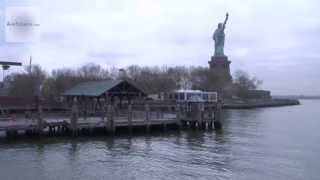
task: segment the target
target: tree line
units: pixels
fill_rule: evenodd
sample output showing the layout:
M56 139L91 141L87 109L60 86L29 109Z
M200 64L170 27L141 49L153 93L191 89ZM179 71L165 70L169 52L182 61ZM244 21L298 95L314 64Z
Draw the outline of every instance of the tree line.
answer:
M25 71L12 73L5 78L5 84L8 84L9 90L9 95L18 97L31 98L40 94L45 100L54 101L64 92L75 85L81 82L104 80L113 80L126 79L134 83L148 94L156 94L162 92L169 92L178 89L195 89L207 91L223 91L226 85L224 81L220 79L218 75L206 67L194 66L187 67L183 66L167 67L169 66L154 66L150 67L134 65L126 67L120 71L116 67L105 68L100 65L90 63L78 68L64 68L52 70L50 73L37 64L30 67L25 67ZM233 85L235 92L240 98L247 90L256 89L262 82L254 77L249 76L248 72L238 71L234 74Z

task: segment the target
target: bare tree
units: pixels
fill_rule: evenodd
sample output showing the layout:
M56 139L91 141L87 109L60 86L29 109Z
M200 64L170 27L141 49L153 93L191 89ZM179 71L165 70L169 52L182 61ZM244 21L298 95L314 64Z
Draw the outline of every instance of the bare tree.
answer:
M13 96L20 97L31 100L36 95L38 95L40 86L44 86L43 85L48 75L41 67L37 65L33 65L31 68L32 70L31 72L29 71L30 67L25 67L26 71L27 72L18 73L14 73L8 76L6 80L7 81L8 81L10 85L9 86L10 92L9 90L9 95Z
M262 83L262 81L257 79L256 77L250 77L250 76L247 72L239 70L235 72L234 85L236 89L236 92L239 97L246 98L247 95L249 90L254 90L258 88Z

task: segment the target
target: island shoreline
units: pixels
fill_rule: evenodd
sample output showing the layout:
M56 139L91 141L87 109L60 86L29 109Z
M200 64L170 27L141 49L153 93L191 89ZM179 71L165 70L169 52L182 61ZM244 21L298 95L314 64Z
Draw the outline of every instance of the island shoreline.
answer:
M230 100L228 102L224 103L222 108L225 109L251 109L260 108L275 107L292 106L296 105L300 105L300 101L296 99L271 99L269 100L255 100L239 102L234 101Z

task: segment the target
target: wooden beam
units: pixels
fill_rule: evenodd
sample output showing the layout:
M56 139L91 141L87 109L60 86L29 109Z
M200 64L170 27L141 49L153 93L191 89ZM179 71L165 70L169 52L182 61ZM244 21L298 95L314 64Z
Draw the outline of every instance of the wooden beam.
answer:
M0 65L4 65L17 66L22 66L22 63L20 62L14 62L4 61L0 61Z

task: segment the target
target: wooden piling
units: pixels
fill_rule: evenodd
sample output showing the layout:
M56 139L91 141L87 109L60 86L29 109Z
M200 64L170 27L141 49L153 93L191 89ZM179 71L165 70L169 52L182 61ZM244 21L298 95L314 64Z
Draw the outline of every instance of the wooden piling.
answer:
M221 101L219 100L217 103L214 116L214 128L217 130L221 129L222 127L221 117L222 105Z
M181 109L181 108L179 103L177 103L175 108L176 114L177 126L178 124L179 129L181 129L182 125Z
M214 129L213 128L214 114L214 106L210 104L208 108L209 117L208 128L210 130Z
M194 106L194 110L192 114L193 114L194 128L201 129L202 127L203 119L202 112L202 108L200 103L194 103L193 106Z
M37 109L38 107L37 120L37 130L39 135L41 135L43 130L44 125L43 118L43 110L40 98L38 101L38 105Z
M148 103L146 103L145 106L145 115L146 129L147 132L150 132L150 107Z
M204 112L204 104L202 103L198 103L199 118L198 124L200 128L201 129L205 129L205 125Z
M7 130L6 133L6 137L10 138L15 137L19 134L18 133L16 130Z
M78 124L79 112L78 108L77 101L78 100L74 99L71 111L71 127L72 133L73 135L77 135L78 129Z
M132 133L132 114L133 116L132 111L132 106L131 102L128 106L128 118L127 116L128 120L128 129L129 133Z
M107 110L107 122L109 123L106 123L107 129L112 133L116 132L115 131L114 116L114 108L112 104L109 104Z
M163 122L162 127L163 125L163 130L166 131L167 130L167 126L166 122Z

